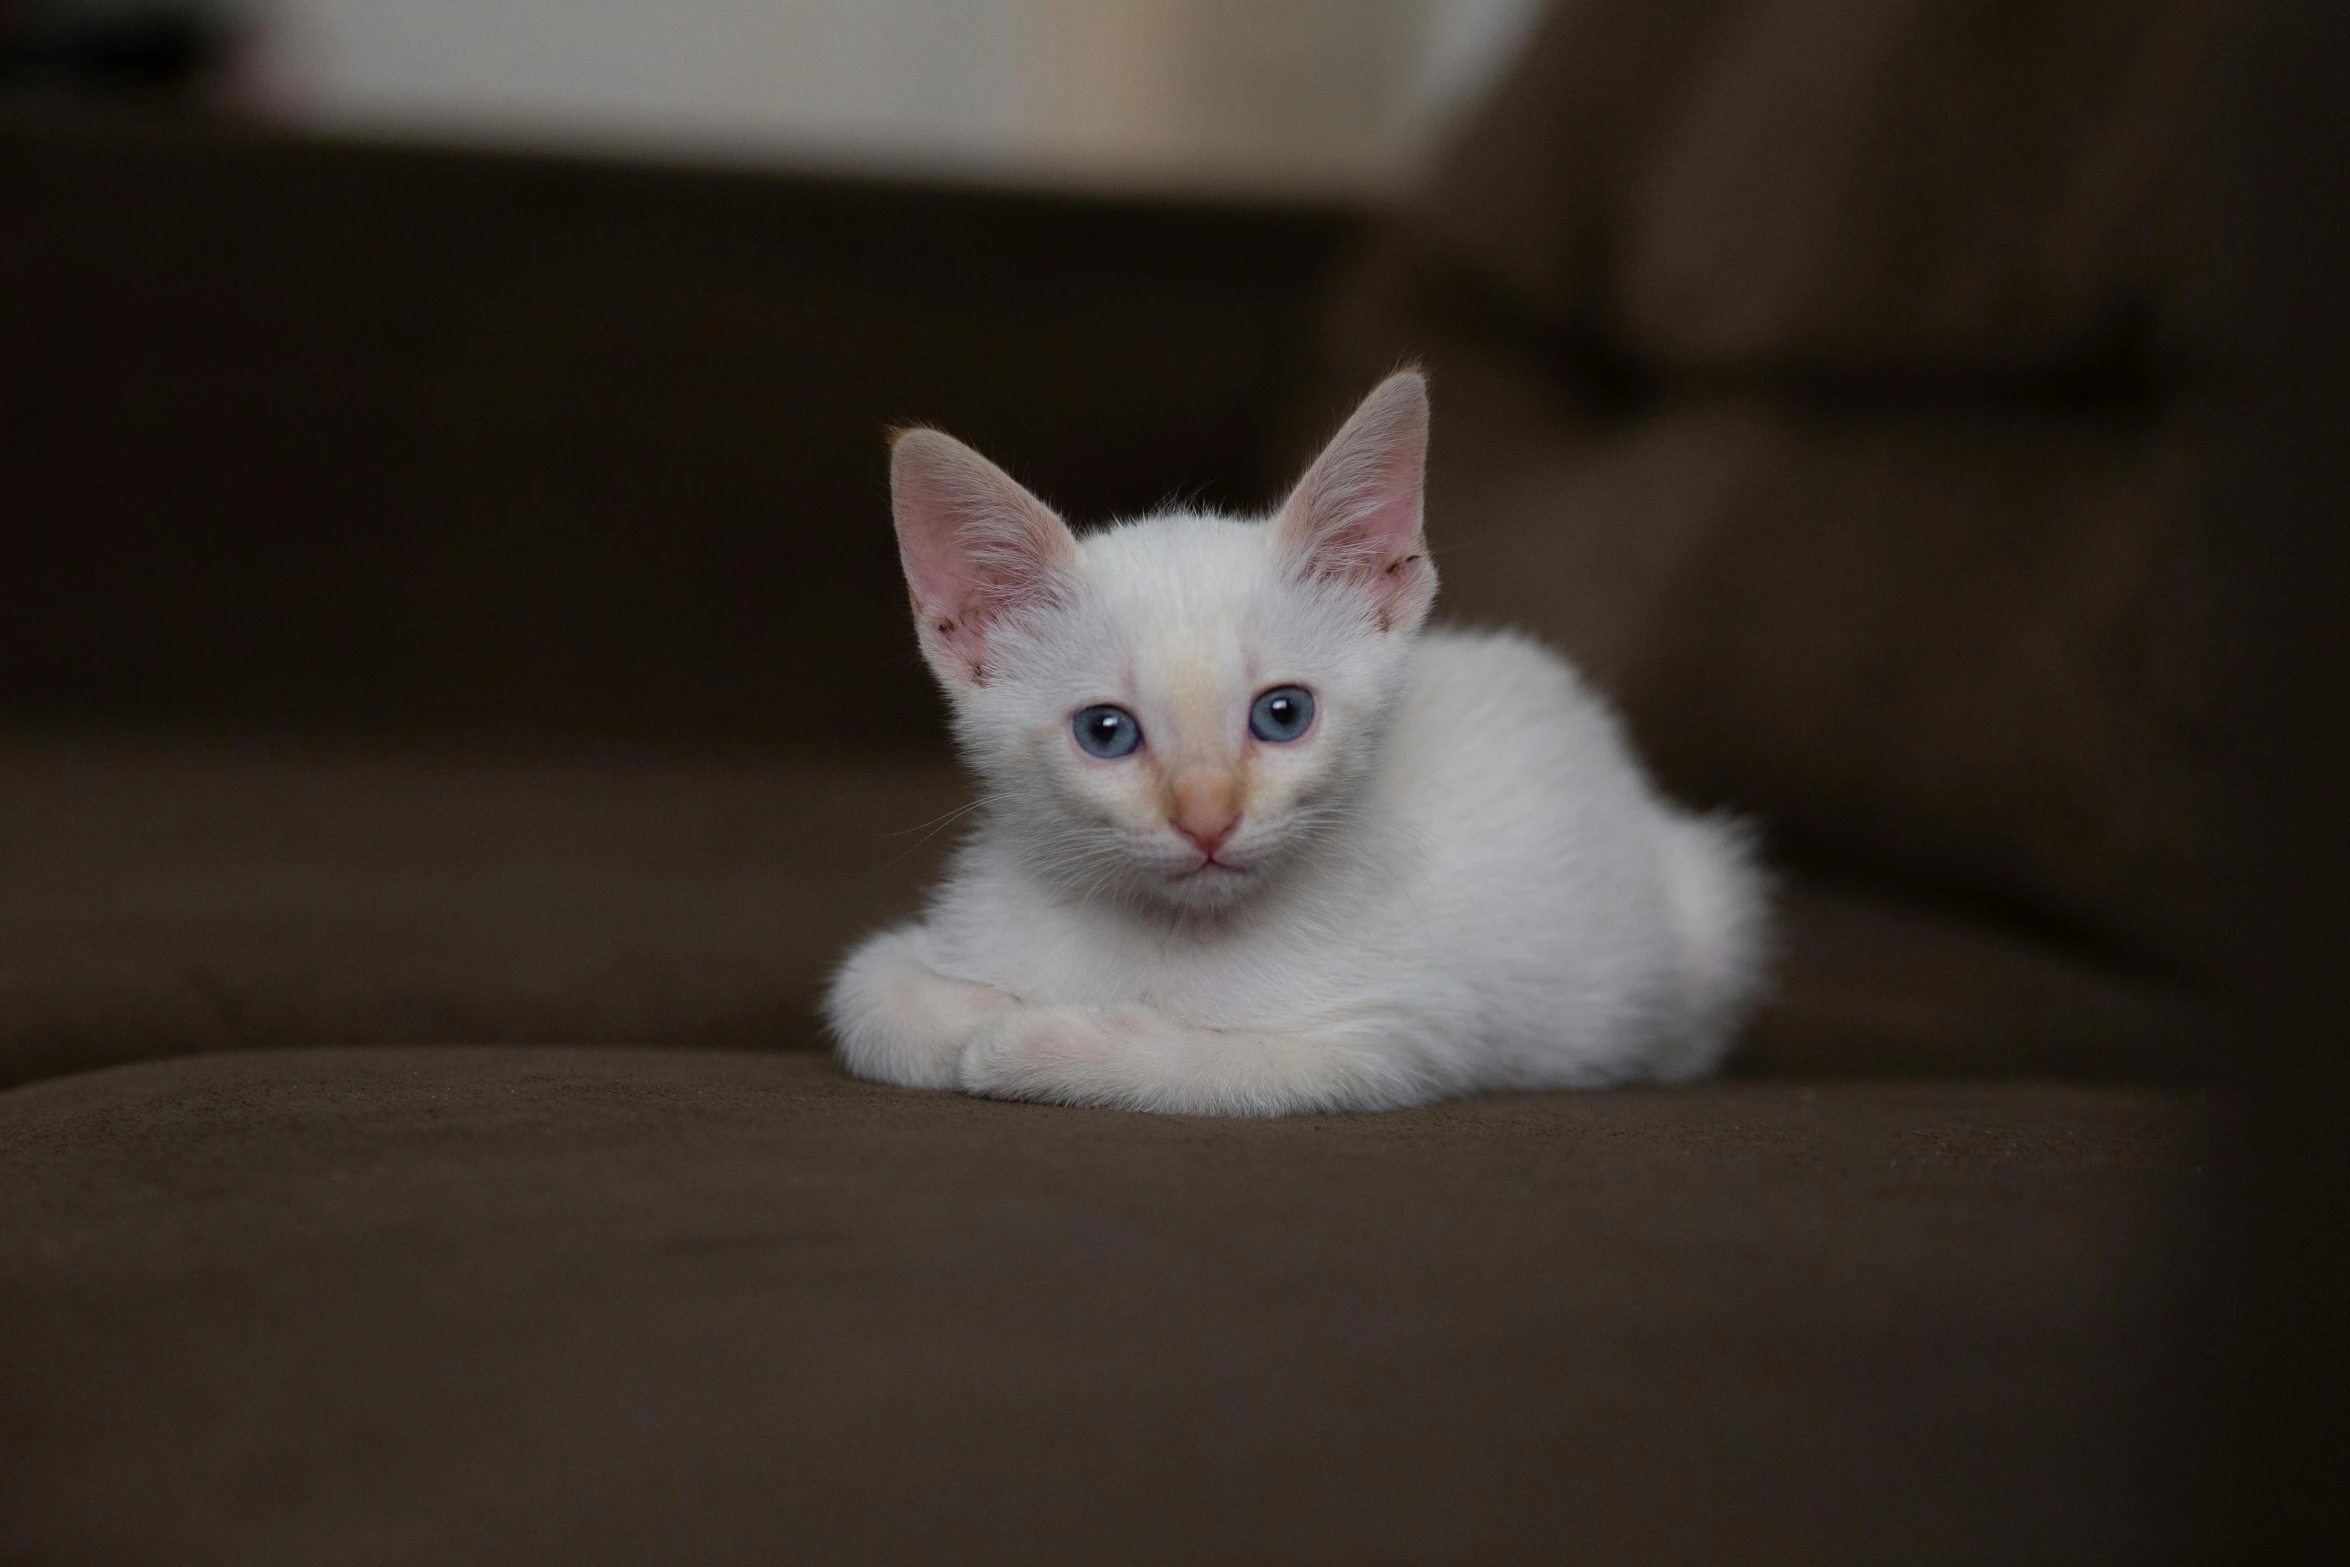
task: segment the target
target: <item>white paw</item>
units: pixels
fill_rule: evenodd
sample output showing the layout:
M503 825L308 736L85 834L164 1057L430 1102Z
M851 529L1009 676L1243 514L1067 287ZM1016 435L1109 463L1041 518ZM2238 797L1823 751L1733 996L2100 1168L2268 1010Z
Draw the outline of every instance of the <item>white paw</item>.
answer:
M945 978L922 963L884 949L857 955L837 983L827 1009L844 1063L858 1077L912 1087L955 1088L962 1050L972 1035L993 1019L1019 1007L1017 998L997 987Z
M967 1042L997 1018L1020 1008L1016 997L996 987L942 978L924 969L894 998L903 1030L897 1053L898 1074L874 1074L912 1086L955 1087L958 1064Z
M1137 1007L1109 1009L1051 1005L1016 1005L993 1016L969 1038L960 1057L959 1084L967 1092L991 1097L1077 1103L1107 1103L1119 1097L1113 1080L1138 1031Z

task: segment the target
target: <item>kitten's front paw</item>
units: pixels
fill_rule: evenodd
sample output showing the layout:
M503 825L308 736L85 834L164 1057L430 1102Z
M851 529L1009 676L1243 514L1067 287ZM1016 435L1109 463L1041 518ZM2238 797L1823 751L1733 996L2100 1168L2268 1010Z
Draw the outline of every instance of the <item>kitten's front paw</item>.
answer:
M992 1019L1018 1007L1017 997L994 986L943 977L924 963L918 928L882 933L854 952L835 981L825 1009L845 1065L858 1077L912 1087L955 1088L962 1047Z
M1052 1005L1018 1005L997 1014L971 1036L960 1058L959 1083L965 1092L991 1097L1079 1104L1115 1103L1119 1095L1111 1076L1122 1055L1122 1041L1135 1031L1134 1008L1109 1009Z

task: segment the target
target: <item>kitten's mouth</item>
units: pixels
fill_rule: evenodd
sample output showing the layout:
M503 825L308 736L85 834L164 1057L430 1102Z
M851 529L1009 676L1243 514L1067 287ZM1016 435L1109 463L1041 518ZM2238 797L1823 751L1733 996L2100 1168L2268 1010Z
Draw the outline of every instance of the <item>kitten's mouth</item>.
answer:
M1236 876L1246 874L1246 868L1217 860L1211 856L1206 858L1199 864L1187 870L1176 873L1175 879L1182 880Z

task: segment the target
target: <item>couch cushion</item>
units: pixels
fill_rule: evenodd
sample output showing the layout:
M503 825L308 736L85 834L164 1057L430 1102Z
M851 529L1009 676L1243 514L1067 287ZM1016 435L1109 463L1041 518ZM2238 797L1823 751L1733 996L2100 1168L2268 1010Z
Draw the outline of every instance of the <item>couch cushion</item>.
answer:
M815 1042L814 1001L831 965L860 931L915 910L967 794L950 769L909 765L420 754L348 748L115 742L25 742L0 748L0 973L0 1083L125 1060L222 1048L426 1039L648 1041L801 1048Z
M1415 241L1542 323L1619 341L1635 358L1686 373L1802 369L2025 375L2066 372L2124 349L2135 333L2188 343L2208 332L2203 274L2218 256L2190 204L2218 15L2209 0L2073 0L2057 5L1978 0L1588 0L1554 7L1521 61L1446 158L1413 212Z
M1785 878L1779 887L1779 929L1773 982L1727 1065L1733 1075L1819 1077L2014 1076L2077 1081L2195 1082L2241 1072L2239 1034L2225 1010L2206 996L2068 947L2066 943L1963 908L1940 908L1818 874Z
M2139 1561L2177 1545L2182 1307L2192 1300L2211 1185L2202 1112L2171 1094L2044 1087L1715 1085L1683 1092L1491 1097L1406 1113L1245 1123L1070 1111L861 1086L816 1055L452 1047L227 1054L85 1074L0 1093L0 1556L23 1561L291 1562L1076 1560Z
M339 1043L584 1041L801 1048L820 1044L814 1008L829 967L863 931L914 913L948 846L968 787L952 770L908 764L472 755L118 740L0 742L0 1064L0 1085L142 1058L235 1048ZM2194 1061L2201 1019L2185 997L1973 919L1865 889L1800 883L1788 898L1777 994L1752 1033L1744 1060L1756 1069L1814 1073L2025 1072L2114 1077L2170 1075Z

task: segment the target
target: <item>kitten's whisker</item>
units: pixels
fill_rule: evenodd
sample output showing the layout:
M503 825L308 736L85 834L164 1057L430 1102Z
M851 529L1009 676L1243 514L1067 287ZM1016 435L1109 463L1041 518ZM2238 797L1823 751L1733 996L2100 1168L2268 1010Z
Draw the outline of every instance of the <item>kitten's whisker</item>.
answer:
M954 821L977 809L986 802L982 799L973 801L922 826L929 828L924 832L922 827L909 828L886 834L883 836L903 836L907 833L920 831L924 834L886 864L894 866L918 851Z
M893 830L883 833L882 837L897 837L941 826L975 809L987 802L982 798L973 800L946 812L942 815L908 828Z

